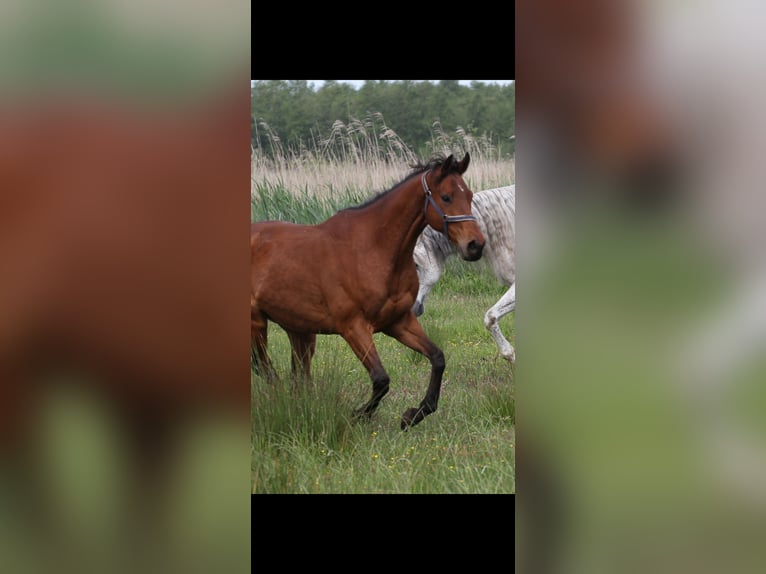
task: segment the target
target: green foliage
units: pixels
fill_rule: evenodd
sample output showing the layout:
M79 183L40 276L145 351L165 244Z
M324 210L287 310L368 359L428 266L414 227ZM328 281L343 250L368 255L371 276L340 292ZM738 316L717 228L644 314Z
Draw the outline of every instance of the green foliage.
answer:
M465 261L456 256L447 259L445 265L445 271L442 277L434 287L434 293L446 295L457 293L462 295L479 296L497 294L497 299L502 295L503 289L499 286L490 269L481 260L476 263Z
M367 81L358 91L349 85L331 81L315 90L305 81L256 81L251 89L252 141L254 149L267 150L272 156L278 153L274 146L275 136L283 150L309 147L332 130L339 118L347 118L349 123L368 117L375 112L386 118L387 125L407 147L422 157L441 150L433 146L432 131L435 124L440 125L444 133L455 133L459 131L475 139L485 138L497 151L500 157L511 157L514 150L512 137L515 132L515 84L504 86L475 82L469 87L460 85L453 81L443 81L437 84L429 82L401 81Z
M251 190L251 221L280 220L303 224L316 224L325 220L341 209L360 203L366 197L363 193L347 188L338 194L333 192L320 196L313 194L307 187L291 192L281 183L274 184L267 181L263 181L259 183L253 183Z
M233 11L224 11L214 5L201 5L194 11L178 11L172 20L154 15L154 9L145 4L125 2L117 9L83 0L64 2L44 0L32 3L18 3L7 9L0 20L0 68L3 72L0 84L11 93L35 95L35 100L66 100L67 96L116 98L116 102L165 103L171 100L176 107L185 98L222 87L242 73L242 65L247 63L247 48L250 42L249 24ZM215 24L211 25L209 14L215 15Z

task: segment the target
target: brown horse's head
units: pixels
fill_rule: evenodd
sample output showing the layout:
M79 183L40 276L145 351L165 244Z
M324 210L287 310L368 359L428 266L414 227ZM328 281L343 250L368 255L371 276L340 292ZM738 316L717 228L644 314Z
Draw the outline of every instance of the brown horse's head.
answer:
M473 193L462 178L470 162L470 157L467 152L461 161L455 160L453 155L423 174L423 183L426 194L425 213L426 223L438 231L444 233L451 242L457 246L458 251L463 259L473 261L480 259L485 242L484 238L471 212Z

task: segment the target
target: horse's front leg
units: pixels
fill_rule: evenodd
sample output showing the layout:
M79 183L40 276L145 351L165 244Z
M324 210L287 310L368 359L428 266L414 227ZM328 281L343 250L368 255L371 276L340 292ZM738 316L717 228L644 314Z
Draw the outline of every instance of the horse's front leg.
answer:
M402 415L401 428L405 430L421 421L428 415L436 411L440 394L441 383L445 365L444 354L426 335L414 314L410 311L404 318L384 332L399 341L403 344L427 357L431 364L431 376L428 388L425 396L418 408L410 408Z
M489 309L485 315L484 322L486 327L495 341L503 357L512 363L515 361L515 351L513 347L502 334L499 325L499 320L515 309L515 282L494 306Z
M364 406L354 411L354 417L363 415L370 416L378 406L381 400L389 391L390 378L382 365L372 337L373 329L369 324L362 321L358 321L347 328L341 334L356 355L363 364L368 372L373 384L373 390L371 398Z

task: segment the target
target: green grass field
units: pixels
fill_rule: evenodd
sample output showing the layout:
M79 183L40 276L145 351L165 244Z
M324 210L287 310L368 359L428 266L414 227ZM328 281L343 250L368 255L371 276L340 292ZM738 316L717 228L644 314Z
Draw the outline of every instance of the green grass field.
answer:
M372 388L367 372L341 337L335 335L319 336L312 368L313 382L293 384L290 377L290 347L285 333L276 325L270 324L269 351L280 379L273 384L252 373L252 493L515 493L515 408L512 366L501 357L483 322L484 313L506 290L482 263L468 263L453 258L448 261L447 270L427 300L426 311L420 320L427 334L445 352L446 364L438 410L407 432L400 431L400 417L407 408L417 406L425 394L431 367L426 359L385 335L375 334L375 344L391 380L390 391L370 420L351 422L351 412L369 399ZM320 200L307 192L287 193L282 185L253 182L252 220L283 219L309 223L323 220L338 209L361 200L363 196L347 189ZM513 313L501 320L501 329L514 344Z

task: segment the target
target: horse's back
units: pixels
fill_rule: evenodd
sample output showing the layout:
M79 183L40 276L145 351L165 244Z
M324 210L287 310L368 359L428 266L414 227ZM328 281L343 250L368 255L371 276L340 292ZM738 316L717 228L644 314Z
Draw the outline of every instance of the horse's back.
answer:
M515 279L515 184L481 191L474 194L473 205L473 210L486 241L483 258L492 268L498 278L509 286Z
M323 246L327 241L326 235L318 226L304 225L282 221L263 221L251 223L251 252L253 264L257 259L264 263L273 256L280 258L288 257L292 259L311 261L316 253L323 250Z

